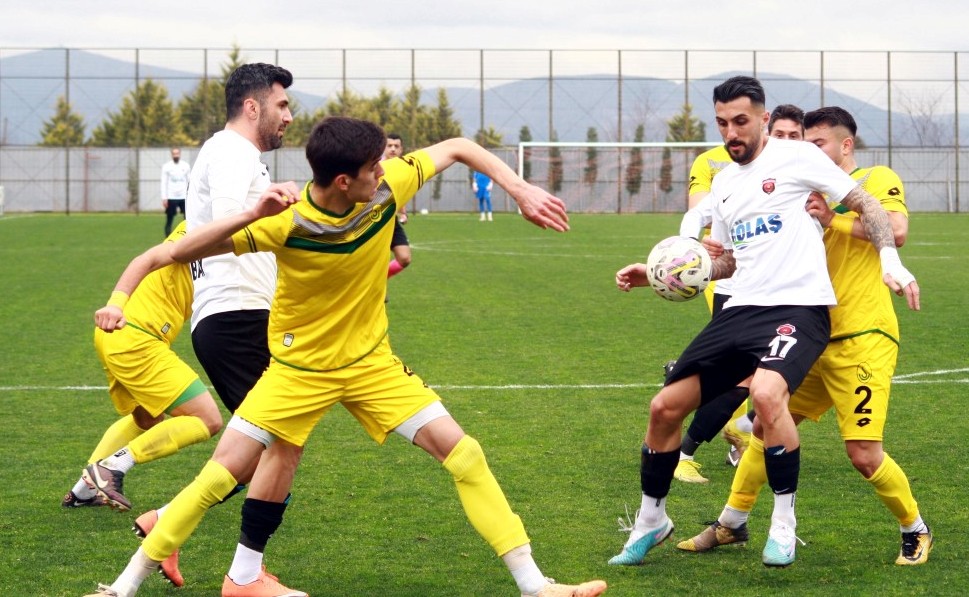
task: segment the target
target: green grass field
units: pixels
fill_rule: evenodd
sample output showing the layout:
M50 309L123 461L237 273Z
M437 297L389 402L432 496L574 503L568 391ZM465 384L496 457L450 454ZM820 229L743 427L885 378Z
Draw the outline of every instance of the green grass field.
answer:
M915 214L903 258L923 289L923 312L911 313L898 301L903 341L885 447L907 472L924 516L937 537L929 564L913 569L893 565L900 544L897 524L845 457L833 418L803 426L798 535L806 541L790 569L767 569L759 562L769 520L770 496L753 512L750 546L701 555L679 552L670 543L655 550L642 567L616 568L605 565L626 540L615 520L639 504L639 447L646 425L648 401L661 382L661 365L678 353L708 319L703 303L669 304L643 289L625 295L614 288L613 273L626 263L643 260L653 243L677 230L679 215L579 215L566 235L537 229L505 213L490 224L478 222L476 215L413 216L408 228L415 262L389 284L392 346L434 388L465 430L480 440L496 475L533 539L534 555L546 574L564 581L605 578L611 595L962 595L969 584L969 509L966 505L965 409L969 366L965 313L969 284L964 273L967 215ZM194 476L215 445L206 443L132 470L124 487L136 510L122 514L103 509L62 510L59 504L114 414L92 343L92 312L104 303L126 262L162 237L163 216L92 215L88 216L10 215L0 219L0 339L0 419L4 444L0 481L0 595L80 596L115 578L138 545L130 527L136 514L166 502ZM428 456L396 436L377 447L343 409L337 409L319 425L307 446L286 520L268 547L267 565L288 584L315 595L497 596L518 594L505 568L466 522L448 474ZM148 580L138 595L217 595L238 539L239 499L213 509L181 552L187 586L175 591L158 577ZM667 505L679 540L693 535L720 513L734 470L722 464L727 445L719 440L697 452L710 484L696 487L675 482ZM186 330L175 348L196 365Z

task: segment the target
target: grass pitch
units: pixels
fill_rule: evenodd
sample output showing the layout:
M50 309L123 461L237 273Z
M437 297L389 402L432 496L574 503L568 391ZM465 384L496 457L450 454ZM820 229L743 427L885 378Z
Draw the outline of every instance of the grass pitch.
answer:
M538 230L514 215L498 214L494 223L478 223L476 214L413 216L407 228L413 248L413 266L389 282L392 345L405 362L436 388L455 417L484 447L489 463L532 537L534 554L544 573L566 582L602 577L611 585L608 595L957 595L969 587L967 469L962 441L969 433L964 411L969 370L965 316L965 242L969 216L915 213L902 257L923 288L923 312L911 313L897 300L903 339L885 447L905 470L937 542L928 564L914 569L893 566L900 545L897 524L845 457L833 417L803 426L798 535L806 541L790 569L767 569L759 562L769 520L770 496L753 512L750 546L702 554L678 552L670 543L655 550L641 567L619 568L605 565L626 540L615 520L639 504L638 462L649 399L661 383L661 364L677 355L709 317L702 302L668 304L643 288L626 295L614 289L613 273L627 263L644 260L653 243L677 230L679 215L576 215L569 234ZM216 444L209 442L132 470L125 486L136 510L123 514L101 509L62 510L58 504L114 415L92 344L92 314L106 299L126 262L162 237L162 215L8 216L0 219L0 339L0 414L4 443L0 488L0 595L81 595L116 577L138 544L130 528L137 513L168 501L200 468ZM343 409L334 409L311 437L293 491L293 504L267 552L268 567L288 584L316 595L489 596L518 594L503 565L466 522L449 477L430 457L395 436L377 447ZM240 498L212 510L181 552L187 587L175 591L158 577L147 580L138 595L217 595L237 542ZM678 540L691 536L720 513L734 470L722 464L727 444L718 440L697 452L709 485L692 486L674 482L668 505ZM175 348L196 366L186 329Z

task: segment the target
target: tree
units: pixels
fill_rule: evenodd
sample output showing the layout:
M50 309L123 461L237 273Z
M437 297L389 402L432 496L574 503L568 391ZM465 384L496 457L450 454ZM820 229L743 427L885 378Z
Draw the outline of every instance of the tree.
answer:
M57 101L55 112L51 119L45 122L41 131L42 140L39 145L53 147L83 146L85 141L85 124L83 118L72 109L65 96L60 96Z
M446 90L443 88L439 88L437 96L437 104L435 108L431 110L429 115L430 129L430 142L434 143L462 135L462 127L459 121L455 117L453 108L450 105ZM501 137L499 133L498 138L499 145L501 141Z
M475 141L480 145L487 148L495 148L503 146L503 135L492 126L487 127L489 128L478 130L475 135Z
M108 117L93 130L91 142L95 146L118 147L159 147L191 144L192 140L182 132L174 107L164 86L147 79L137 85L135 89L123 99L121 107L117 113L109 112Z
M587 184L595 184L598 177L598 152L596 147L591 146L586 149L586 164L583 170L583 182ZM593 127L588 127L586 141L590 143L595 143L599 141L597 130Z
M410 86L405 90L398 114L397 131L402 137L410 148L423 147L431 144L431 126L429 113L427 107L421 104L421 87L415 84Z
M644 167L642 152L641 147L634 147L631 151L630 161L626 169L626 189L630 196L634 196L640 192L642 184L642 179ZM634 138L634 142L643 142L645 135L645 125L641 123L636 127Z
M531 152L531 148L526 147L523 149L522 168L523 172L521 174L523 179L530 182L532 172ZM532 135L528 126L524 124L519 131L519 142L531 142L533 139Z
M223 129L226 121L225 90L225 83L229 75L245 62L238 45L234 45L230 51L227 62L222 65L219 79L202 79L196 87L179 101L177 107L178 120L181 124L182 130L195 144L200 144L210 137L216 132Z
M667 129L666 142L701 142L705 140L705 124L692 114L692 108L690 104L684 104L682 111L671 118L667 123ZM671 192L673 188L672 179L672 156L670 147L664 147L660 172L660 189L667 193Z
M549 155L550 160L548 172L547 187L553 193L557 193L561 191L563 184L564 173L563 162L560 149L557 145L550 148ZM557 134L553 129L550 141L557 142Z

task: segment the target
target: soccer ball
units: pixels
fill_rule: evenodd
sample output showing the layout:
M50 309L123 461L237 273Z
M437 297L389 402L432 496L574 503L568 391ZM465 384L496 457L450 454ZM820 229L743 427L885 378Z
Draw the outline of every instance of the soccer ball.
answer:
M649 254L646 262L648 278L651 286L660 297L675 302L687 301L700 295L709 283L712 267L712 259L700 242L690 237L673 236L665 239L656 244Z

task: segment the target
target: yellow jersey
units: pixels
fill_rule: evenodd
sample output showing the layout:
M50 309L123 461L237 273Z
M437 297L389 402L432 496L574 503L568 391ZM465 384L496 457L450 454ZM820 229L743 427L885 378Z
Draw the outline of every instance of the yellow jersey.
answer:
M831 310L832 340L836 340L872 332L884 334L897 343L899 339L899 329L890 289L883 283L880 259L878 253L868 240L859 239L827 228L824 233L828 269L835 291L838 305ZM902 182L894 171L884 166L857 169L850 174L862 188L879 200L886 211L908 215ZM835 212L856 218L860 215L839 204L832 206Z
M733 162L725 146L721 145L704 152L697 156L692 165L690 171L688 195L692 195L698 192L710 192L713 178L724 168Z
M330 213L314 203L309 193L311 182L305 186L300 201L280 215L255 222L232 237L235 254L263 251L275 252L277 267L277 285L270 312L268 334L270 353L280 364L312 371L329 371L345 367L368 355L387 336L388 324L384 300L386 295L388 252L397 210L405 205L435 172L434 163L426 152L419 150L402 157L381 162L384 172L374 196L368 203L357 203L347 214Z
M187 264L174 263L151 273L140 283L123 309L127 325L147 333L171 345L179 333L185 321L191 316L193 299L193 284L189 268ZM182 220L164 242L174 242L186 234L186 224Z

